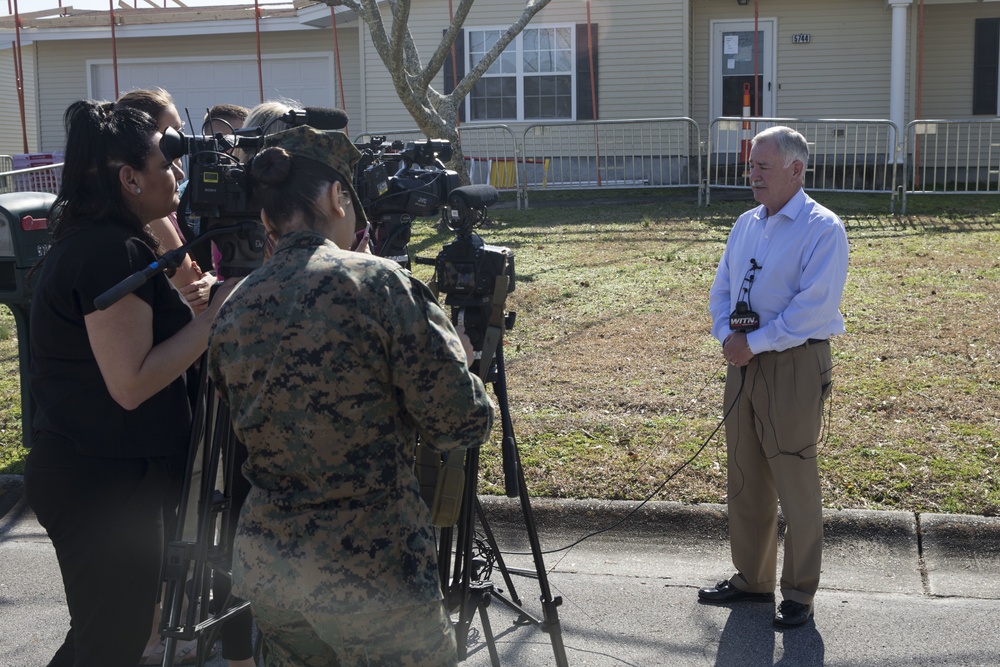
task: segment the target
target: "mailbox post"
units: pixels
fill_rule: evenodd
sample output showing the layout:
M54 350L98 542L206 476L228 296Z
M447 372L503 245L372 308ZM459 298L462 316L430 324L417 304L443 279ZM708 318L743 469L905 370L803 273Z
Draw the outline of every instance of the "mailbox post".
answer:
M35 409L28 382L29 352L30 340L29 321L31 290L27 277L28 272L49 249L51 242L51 235L48 225L49 210L56 197L51 193L16 192L0 194L0 303L7 305L14 315L18 340L18 352L21 394L22 436L24 447L30 447L32 443L32 422Z

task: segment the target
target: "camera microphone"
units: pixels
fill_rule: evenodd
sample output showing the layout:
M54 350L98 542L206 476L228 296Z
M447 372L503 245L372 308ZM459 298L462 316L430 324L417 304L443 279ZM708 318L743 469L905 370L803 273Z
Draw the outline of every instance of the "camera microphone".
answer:
M342 130L348 125L349 117L343 109L316 107L306 107L302 109L291 109L279 118L293 127L307 125L318 130Z
M478 209L490 206L496 202L498 198L498 190L494 187L489 185L482 184L467 186L456 188L451 192L448 198L450 207L458 204L462 204L471 209Z

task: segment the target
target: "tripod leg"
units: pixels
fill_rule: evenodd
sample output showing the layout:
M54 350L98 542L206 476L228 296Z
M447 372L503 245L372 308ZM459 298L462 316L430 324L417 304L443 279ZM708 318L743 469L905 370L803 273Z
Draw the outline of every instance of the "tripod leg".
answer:
M487 520L483 511L482 506L477 497L475 502L476 512L479 522L497 562L497 566L503 578L507 590L512 600L516 605L520 606L522 602L518 595L509 571L491 528Z
M543 618L542 628L550 637L557 665L563 667L568 665L561 633L561 627L558 616L558 607L562 602L561 598L553 599L544 563L540 542L526 487L523 468L513 435L512 425L509 434L513 446L514 462L517 477L518 493L526 530L540 587ZM497 348L496 361L497 369L494 387L505 426L511 422L507 397L506 378L502 344ZM505 432L504 437L509 435Z
M490 603L493 587L489 582L479 582L473 585L473 592L469 602L470 606L474 605L479 612L480 618L487 647L491 660L492 667L500 667L499 655L496 648L495 639L490 622L488 614L488 607Z
M185 519L191 498L193 471L199 456L208 457L204 449L207 442L206 434L212 419L212 392L207 372L207 360L204 354L201 360L201 368L189 443L189 452L179 505L174 540L167 545L163 582L165 587L159 631L164 640L163 667L172 667L177 643L176 629L181 626L181 618L187 579L193 561L197 560L194 544L185 540ZM203 493L199 487L199 497Z
M231 483L225 482L221 499L216 497L216 480L221 466L232 476L233 472L234 440L228 408L218 400L213 386L207 375L207 363L203 355L201 376L190 445L187 473L184 481L175 540L168 545L164 581L167 587L159 633L164 637L163 667L172 667L175 661L178 640L196 640L196 663L202 667L208 659L210 649L214 644L222 620L240 609L231 607L209 618L213 578L219 576L230 577L226 517L231 501ZM193 531L184 525L193 487L194 465L201 459L201 478L198 486L196 526Z
M471 596L474 565L472 555L472 547L474 531L474 521L473 502L476 497L479 449L468 450L466 457L466 486L461 505L458 524L458 538L456 542L455 567L456 579L452 584L458 586L460 593L459 618L455 626L455 630L459 662L467 658L467 645L469 630L475 610L468 602Z

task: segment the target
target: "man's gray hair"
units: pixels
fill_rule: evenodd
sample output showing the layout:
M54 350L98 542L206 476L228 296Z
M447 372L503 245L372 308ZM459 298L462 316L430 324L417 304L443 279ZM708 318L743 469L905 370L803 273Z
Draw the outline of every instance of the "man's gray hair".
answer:
M791 128L784 126L773 126L758 133L753 139L754 145L760 141L771 140L775 142L780 154L784 159L784 167L788 167L794 160L800 160L804 166L808 165L809 159L809 151L808 144L804 136Z

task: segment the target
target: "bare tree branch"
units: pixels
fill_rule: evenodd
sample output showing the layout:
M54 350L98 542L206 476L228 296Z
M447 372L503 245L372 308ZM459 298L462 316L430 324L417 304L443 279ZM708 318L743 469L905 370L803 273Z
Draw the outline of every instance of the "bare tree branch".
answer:
M453 46L468 14L475 0L461 0L450 25L421 75L420 86L429 87L447 59L451 56Z
M344 6L354 12L367 27L374 47L386 68L400 101L427 136L447 139L453 144L453 156L449 165L461 174L464 182L469 180L461 148L460 136L457 130L459 108L465 98L487 70L537 13L548 4L551 0L525 0L524 10L518 20L508 28L490 50L462 79L451 93L446 95L434 89L432 84L448 58L475 0L461 0L451 22L426 66L422 66L420 56L409 29L411 10L411 0L380 0L387 6L392 22L390 32L386 31L379 0L323 0L326 4Z

